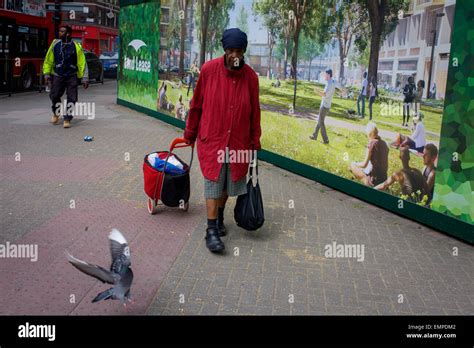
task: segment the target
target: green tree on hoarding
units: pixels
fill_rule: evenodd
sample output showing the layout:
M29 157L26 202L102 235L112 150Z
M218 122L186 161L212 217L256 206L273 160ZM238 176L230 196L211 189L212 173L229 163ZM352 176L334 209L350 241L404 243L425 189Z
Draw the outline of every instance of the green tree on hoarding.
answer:
M359 37L367 33L368 21L368 13L365 7L361 3L350 0L330 0L328 6L328 14L324 19L324 21L319 22L320 27L319 30L321 32L327 30L329 35L333 37L337 40L339 51L340 67L339 80L343 81L345 73L345 67L348 66L348 55L354 41Z
M185 73L184 68L184 63L185 45L187 26L188 12L189 0L178 0L179 6L181 23L180 40L180 46L179 69L179 74L182 79Z
M248 13L245 9L243 5L240 8L236 23L238 28L240 28L243 32L248 33L249 28L248 25Z
M292 50L291 45L287 45L286 40L279 38L275 46L274 53L275 58L280 61L281 66L284 67L286 66L285 62L287 62L287 58L292 55ZM282 74L283 78L286 78L286 72ZM282 69L285 70L287 69Z
M263 23L267 30L267 42L269 50L268 51L268 71L272 71L273 67L273 61L274 49L281 31L280 25L282 21L280 15L278 7L268 6L270 2L254 1L252 5L252 9L255 14L258 14L262 17Z
M368 75L369 79L373 78L377 79L380 46L387 36L394 31L398 23L399 19L409 7L409 0L359 0L357 1L368 10L370 26L370 51ZM359 40L359 44L363 44L363 40Z
M208 42L206 46L208 47L208 52L210 56L210 59L212 59L215 51L222 52L222 45L220 40L223 32L229 25L230 20L229 13L233 9L235 5L233 0L219 0L217 5L215 8L211 8L209 28L208 29Z
M315 40L310 38L304 33L300 37L300 42L299 46L300 51L300 55L302 59L308 61L309 68L308 81L312 80L311 79L311 65L313 60L317 57L321 55L323 51L323 47Z
M198 0L198 14L196 17L196 25L199 29L200 51L199 64L201 68L205 61L206 48L208 31L210 12L211 7L215 7L219 0Z
M356 46L357 48L351 55L349 59L354 65L358 65L361 66L364 71L366 71L368 67L369 63L370 53L370 48L366 43L365 46L360 47L356 41Z
M291 75L294 81L293 108L296 108L297 75L298 52L299 38L301 33L304 32L312 39L322 41L323 38L318 37L318 32L313 30L314 26L314 22L320 21L324 15L327 5L327 0L321 1L299 0L291 0L292 8L292 16L294 21L293 42L293 49L291 63Z
M172 58L176 50L181 47L182 37L182 26L180 18L179 7L177 0L173 0L171 3L171 7L169 13L169 23L167 27L166 38L167 60L167 68L168 74L171 68Z
M233 9L235 5L233 0L215 0L215 5L209 7L209 13L203 15L202 9L198 7L196 14L195 22L198 29L198 37L201 47L200 56L203 55L203 59L201 65L206 61L206 55L209 54L211 60L212 59L215 51L218 51L222 48L220 38L225 28L228 27L230 21L229 12ZM207 34L204 41L202 34L205 17L209 18L206 30Z
M287 76L286 69L289 55L291 55L290 50L291 50L290 41L293 30L293 26L294 22L291 15L291 8L289 0L254 0L252 8L254 13L262 17L263 18L263 22L269 34L273 38L272 42L276 42L278 51L277 54L281 61L283 59L283 76L285 80ZM272 52L269 52L270 57L273 52L273 46L272 48Z

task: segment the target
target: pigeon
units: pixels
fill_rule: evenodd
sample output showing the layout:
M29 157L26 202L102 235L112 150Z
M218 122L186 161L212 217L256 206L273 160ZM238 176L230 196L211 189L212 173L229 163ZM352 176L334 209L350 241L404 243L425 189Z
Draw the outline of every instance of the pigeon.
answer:
M112 259L110 270L108 270L96 265L90 264L76 258L66 251L66 255L70 263L76 268L82 272L99 280L104 283L113 284L113 287L98 294L92 301L93 303L108 299L119 300L126 306L126 301L132 302L130 294L130 290L133 279L133 273L131 268L130 249L128 244L121 232L113 228L109 235L110 246Z

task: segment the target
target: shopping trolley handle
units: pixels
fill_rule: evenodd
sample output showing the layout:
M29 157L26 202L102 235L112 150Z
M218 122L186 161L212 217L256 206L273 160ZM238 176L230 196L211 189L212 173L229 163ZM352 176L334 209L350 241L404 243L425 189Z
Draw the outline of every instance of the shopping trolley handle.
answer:
M180 148L191 147L191 156L189 166L189 168L191 168L193 160L194 150L194 142L192 143L188 143L187 139L181 138L177 138L172 141L172 142L170 146L170 149L166 158L165 167L165 169L169 158L169 157L173 151L173 149Z
M194 142L192 143L188 143L188 141L186 139L182 138L178 138L174 139L170 146L170 152L174 151L173 150L173 149L178 148L190 147L194 148Z

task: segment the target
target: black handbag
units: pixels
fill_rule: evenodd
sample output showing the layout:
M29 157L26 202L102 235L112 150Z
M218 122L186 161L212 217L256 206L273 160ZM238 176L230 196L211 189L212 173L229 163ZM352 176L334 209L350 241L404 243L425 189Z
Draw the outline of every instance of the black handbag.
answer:
M256 179L256 186L253 185L253 167L250 163L249 178L247 185L247 193L242 195L238 196L234 211L234 218L238 226L250 231L256 230L262 226L264 222L264 215L263 202L258 181L258 165L257 160L255 157Z

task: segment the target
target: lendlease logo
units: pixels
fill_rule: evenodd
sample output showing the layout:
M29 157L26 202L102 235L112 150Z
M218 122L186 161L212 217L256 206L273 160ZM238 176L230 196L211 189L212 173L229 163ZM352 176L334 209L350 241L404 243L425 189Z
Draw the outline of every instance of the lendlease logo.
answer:
M150 73L151 71L151 62L147 60L142 60L135 56L131 58L124 56L124 62L123 66L125 70L129 70ZM130 46L134 48L135 52L137 52L143 47L148 47L144 41L138 39L134 39L126 46Z
M133 39L128 45L128 46L132 46L135 50L136 51L138 52L139 49L144 46L147 47L146 43L141 40L137 39Z

